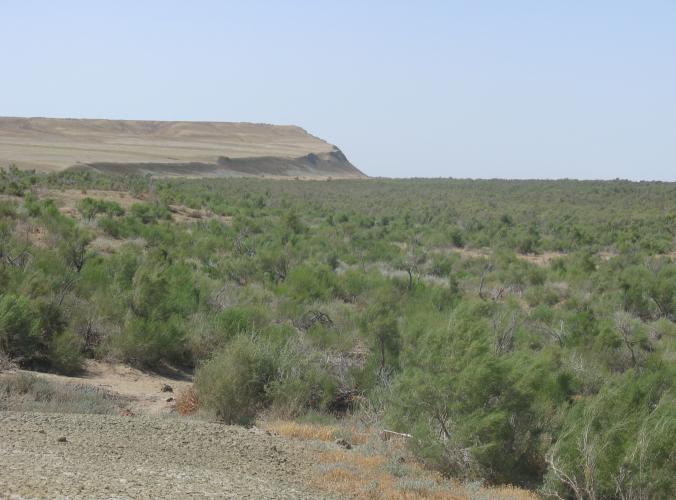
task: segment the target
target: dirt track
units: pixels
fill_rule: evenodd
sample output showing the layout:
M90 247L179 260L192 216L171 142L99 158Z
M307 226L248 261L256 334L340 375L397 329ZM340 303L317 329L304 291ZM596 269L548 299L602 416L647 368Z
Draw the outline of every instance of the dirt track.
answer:
M194 420L165 417L140 416L134 417L0 412L0 498L177 498L214 496L224 498L322 498L322 494L307 489L306 484L313 467L306 444L300 444L259 431ZM58 441L65 436L66 442Z

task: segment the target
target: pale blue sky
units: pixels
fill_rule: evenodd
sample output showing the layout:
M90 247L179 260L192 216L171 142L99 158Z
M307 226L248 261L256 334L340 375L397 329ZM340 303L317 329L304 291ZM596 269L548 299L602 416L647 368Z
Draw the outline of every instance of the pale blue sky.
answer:
M0 0L0 115L182 120L248 121L299 125L342 148L353 163L370 175L391 176L541 178L615 178L676 180L676 1L535 1L198 1L64 1Z

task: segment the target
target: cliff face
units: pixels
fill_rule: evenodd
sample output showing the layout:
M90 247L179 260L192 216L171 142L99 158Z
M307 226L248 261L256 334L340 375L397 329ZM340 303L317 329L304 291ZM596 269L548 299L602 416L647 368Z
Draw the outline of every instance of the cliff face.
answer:
M107 172L152 174L162 176L202 177L207 176L258 176L328 178L357 178L366 176L352 165L338 148L308 133L300 127L244 123L202 122L181 122L35 118L0 118L0 168L13 164L23 169L33 169L43 172L53 172L75 167Z

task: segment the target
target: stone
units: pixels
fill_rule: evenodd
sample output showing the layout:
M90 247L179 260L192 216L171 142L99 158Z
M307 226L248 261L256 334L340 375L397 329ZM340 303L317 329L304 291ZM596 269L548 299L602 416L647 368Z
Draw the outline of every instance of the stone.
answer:
M348 450L352 448L352 445L345 439L342 438L335 441L335 444Z

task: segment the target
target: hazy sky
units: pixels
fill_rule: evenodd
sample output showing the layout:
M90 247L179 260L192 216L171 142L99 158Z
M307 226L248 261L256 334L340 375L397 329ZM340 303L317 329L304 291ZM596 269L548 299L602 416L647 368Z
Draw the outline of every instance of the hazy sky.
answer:
M342 148L352 162L370 175L390 176L542 178L616 178L676 180L676 1L563 1L316 1L58 1L0 0L0 115L181 120L248 121L299 125Z

